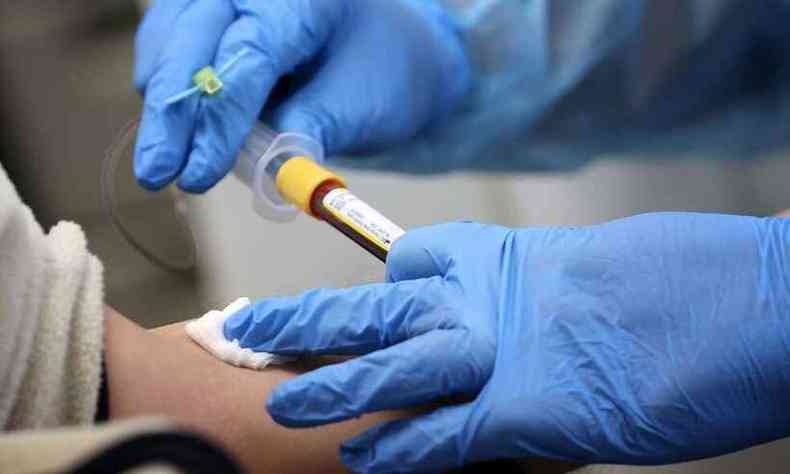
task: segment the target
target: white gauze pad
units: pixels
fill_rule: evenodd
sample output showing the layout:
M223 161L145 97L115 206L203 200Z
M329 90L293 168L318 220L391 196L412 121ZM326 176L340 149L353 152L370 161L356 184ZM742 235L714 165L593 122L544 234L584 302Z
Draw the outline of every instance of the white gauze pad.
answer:
M263 352L254 352L250 349L241 347L238 340L228 341L224 336L223 326L226 320L240 310L252 304L248 298L240 298L221 311L211 311L199 318L188 322L185 326L185 331L190 338L204 349L222 361L235 366L257 370L261 370L270 364L280 364L294 359Z

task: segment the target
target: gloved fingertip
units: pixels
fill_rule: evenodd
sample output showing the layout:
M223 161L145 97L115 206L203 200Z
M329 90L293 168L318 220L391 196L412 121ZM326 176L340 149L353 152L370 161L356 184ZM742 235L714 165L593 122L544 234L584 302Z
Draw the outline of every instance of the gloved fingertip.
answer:
M409 231L397 240L393 245L386 262L386 281L393 282L426 278L442 275L442 269L437 265L437 261L418 229L417 231Z
M206 160L200 156L196 156L198 152L193 152L188 161L187 165L183 171L177 183L179 188L186 192L194 194L201 194L206 192L214 186L222 178L213 167L209 166Z
M156 192L161 190L168 185L172 181L161 178L152 178L148 176L138 176L137 181L141 187L149 191Z
M277 386L267 401L266 407L268 412L274 421L283 426L291 428L303 428L326 424L348 418L341 410L335 409L342 404L338 399L343 390L334 387L329 389L313 380L309 380L310 374L282 383Z
M282 406L284 402L278 401L274 401L274 398L269 398L266 404L266 409L272 419L278 424L285 427L294 427L293 423L291 418L284 414L286 409Z
M178 169L173 163L179 163L178 159L170 153L161 150L157 147L139 150L134 161L134 170L135 176L138 182L142 187L151 191L159 191L173 181L177 173Z
M266 407L267 411L273 420L280 425L291 428L307 427L313 425L293 416L293 414L301 413L299 399L299 390L294 391L290 388L298 379L281 384L277 387L266 402Z
M226 340L231 341L238 340L243 342L245 334L249 330L253 313L253 306L247 306L229 317L225 322L223 326L223 334Z

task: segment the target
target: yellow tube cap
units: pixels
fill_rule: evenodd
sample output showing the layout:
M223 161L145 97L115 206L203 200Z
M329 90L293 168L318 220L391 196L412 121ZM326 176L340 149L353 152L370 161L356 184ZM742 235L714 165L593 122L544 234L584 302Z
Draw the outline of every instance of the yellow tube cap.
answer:
M306 157L293 157L285 162L277 173L276 180L277 189L285 200L295 205L309 215L314 216L311 207L312 196L318 187L329 181L334 181L345 186L343 178L335 174Z

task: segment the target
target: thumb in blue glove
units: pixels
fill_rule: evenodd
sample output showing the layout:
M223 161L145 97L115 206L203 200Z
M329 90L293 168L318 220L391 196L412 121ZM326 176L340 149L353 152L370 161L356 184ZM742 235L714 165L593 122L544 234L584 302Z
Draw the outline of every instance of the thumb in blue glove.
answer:
M255 350L287 354L359 354L358 358L316 370L277 387L267 406L276 422L295 428L346 420L368 412L406 407L459 395L472 401L442 408L415 418L381 425L342 445L342 460L355 472L407 472L444 469L486 459L538 456L585 462L652 464L709 457L787 436L790 428L790 220L695 214L652 214L585 228L541 228L517 230L468 223L435 226L410 232L395 244L387 264L389 282L343 290L314 290L294 298L264 300L232 317L225 325L225 336Z
M135 85L145 94L145 107L135 155L135 174L142 185L155 191L180 176L178 184L185 191L202 192L210 188L232 168L239 150L265 106L271 107L271 93L280 79L289 75L294 86L269 114L270 125L277 130L306 133L324 144L327 155L378 150L409 138L448 114L470 86L470 70L458 35L442 8L430 1L412 0L371 1L363 0L272 0L261 2L222 0L185 1L159 0L149 12L137 36ZM243 50L251 50L223 78L225 87L217 96L195 97L168 106L165 101L190 88L193 74L210 63L219 68Z

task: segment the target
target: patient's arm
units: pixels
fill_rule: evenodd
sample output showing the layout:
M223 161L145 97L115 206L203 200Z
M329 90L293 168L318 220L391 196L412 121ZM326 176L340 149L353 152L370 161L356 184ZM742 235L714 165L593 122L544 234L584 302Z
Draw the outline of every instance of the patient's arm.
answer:
M337 454L340 443L378 422L401 415L390 413L367 416L360 419L314 429L286 429L274 423L265 409L265 402L272 389L279 383L306 371L309 367L270 368L259 372L235 368L218 361L195 344L185 334L181 323L151 332L144 330L114 311L109 310L105 326L105 358L107 370L111 419L159 414L171 417L185 426L206 435L226 448L251 472L275 473L344 472Z

